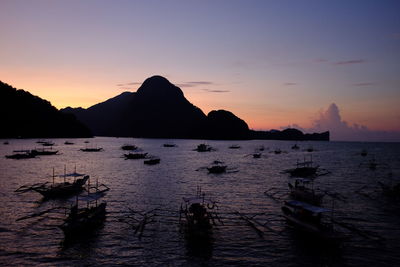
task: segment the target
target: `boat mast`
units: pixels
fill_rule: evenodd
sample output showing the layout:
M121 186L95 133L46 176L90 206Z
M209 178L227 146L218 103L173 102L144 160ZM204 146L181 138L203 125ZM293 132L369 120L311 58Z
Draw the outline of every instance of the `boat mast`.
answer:
M64 183L66 183L66 165L64 165Z

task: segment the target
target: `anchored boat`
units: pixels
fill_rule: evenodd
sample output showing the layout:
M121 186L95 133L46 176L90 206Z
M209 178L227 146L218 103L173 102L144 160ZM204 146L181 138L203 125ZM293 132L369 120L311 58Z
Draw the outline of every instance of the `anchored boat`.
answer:
M148 153L127 153L129 154L125 154L124 153L125 159L142 159L146 158L146 157Z
M297 178L294 184L290 183L288 183L290 194L294 199L317 205L319 205L322 201L323 196L324 198L324 194L319 194L315 192L313 186L313 182L311 179ZM310 185L311 183L311 187L310 189Z
M214 149L210 146L205 144L199 144L195 150L195 151L202 152L209 152L213 150Z
M211 233L212 228L213 224L216 224L216 220L219 219L217 214L212 212L216 205L215 201L205 198L205 193L202 193L200 187L197 188L196 196L191 198L183 198L183 202L180 209L180 217L179 222L185 227L186 233L188 237L207 238Z
M313 235L313 236L321 239L328 242L338 242L342 241L347 238L344 234L335 230L333 226L333 221L329 222L327 218L324 219L323 214L333 212L330 210L325 208L312 205L301 201L293 200L294 201L285 202L284 206L282 207L283 215L287 220L288 222L292 224L298 229Z

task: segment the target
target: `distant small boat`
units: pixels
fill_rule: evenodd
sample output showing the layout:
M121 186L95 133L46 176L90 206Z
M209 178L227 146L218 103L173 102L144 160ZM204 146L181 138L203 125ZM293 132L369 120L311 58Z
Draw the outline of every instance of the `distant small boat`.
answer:
M199 144L195 150L195 151L202 152L209 152L213 150L214 149L210 146L205 144Z
M73 142L65 141L64 144L67 145L73 145L74 143Z
M363 149L360 154L360 155L364 157L367 156L368 153L367 150Z
M228 149L239 149L242 147L238 145L232 145L228 147L230 148Z
M219 165L213 165L209 167L207 167L208 172L211 173L217 174L226 172L226 170L227 166L225 165L221 165L217 164Z
M43 145L41 146L53 146L56 144L52 142L45 142L41 144Z
M254 153L252 154L253 158L261 158L261 155L263 154L259 153Z
M127 153L129 154L125 154L124 153L125 159L142 159L146 158L146 157L148 153Z
M279 149L275 149L274 152L276 154L281 154L282 152L282 150L278 148Z
M295 144L290 148L294 150L298 150L300 147L296 144Z
M10 142L6 141L2 143L5 145L8 145L9 143Z
M265 149L264 145L262 145L260 146L254 150L258 151L264 151Z
M91 143L87 140L85 141L83 142L85 143Z
M316 150L311 146L306 149L307 152L312 152Z
M58 150L50 150L46 149L42 148L44 149L37 149L31 150L31 152L29 153L36 155L56 155L58 152Z
M171 143L167 143L163 144L163 147L175 147L178 145Z
M18 153L10 155L6 155L5 157L9 159L25 159L34 158L37 156L34 154L32 154L29 150L23 153Z
M146 161L145 159L144 164L151 165L159 164L160 162L160 158L152 158L147 160Z
M80 151L87 152L99 152L103 150L103 148L83 148L85 149L80 149Z
M121 149L124 150L134 150L138 149L138 147L134 145L128 144L121 146Z

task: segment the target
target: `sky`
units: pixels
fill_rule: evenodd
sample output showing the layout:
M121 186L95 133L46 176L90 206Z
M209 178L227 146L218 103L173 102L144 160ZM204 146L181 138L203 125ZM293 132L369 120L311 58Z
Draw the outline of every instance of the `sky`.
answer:
M400 1L378 0L325 1L253 0L174 1L170 0L126 1L122 0L42 1L0 0L0 80L18 88L24 89L49 101L59 109L68 106L85 108L127 91L135 91L146 78L155 75L162 75L181 88L187 99L207 113L216 109L226 109L245 120L250 128L258 130L280 129L287 126L294 126L305 131L330 130L332 140L385 141L400 141Z

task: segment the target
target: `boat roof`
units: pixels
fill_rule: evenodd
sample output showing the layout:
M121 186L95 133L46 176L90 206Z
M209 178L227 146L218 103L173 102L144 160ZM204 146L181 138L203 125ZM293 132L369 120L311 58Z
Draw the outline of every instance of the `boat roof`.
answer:
M187 198L183 197L183 199L186 203L191 205L192 204L196 204L196 203L200 204L204 203L208 204L212 204L215 202L211 201L213 200L207 199L200 197Z
M303 166L312 165L313 163L313 161L303 161L305 162L300 162L296 163L296 165Z
M295 200L290 201L286 202L286 205L297 208L301 208L309 211L315 213L319 213L330 212L331 210L321 207L316 206L303 202Z
M295 181L298 181L304 183L308 183L312 182L312 180L307 178L296 178Z
M82 174L75 172L71 173L65 174L62 175L59 175L59 177L76 177L85 176L85 174Z

